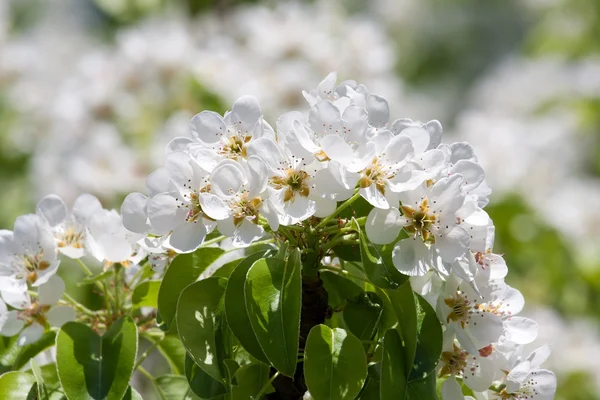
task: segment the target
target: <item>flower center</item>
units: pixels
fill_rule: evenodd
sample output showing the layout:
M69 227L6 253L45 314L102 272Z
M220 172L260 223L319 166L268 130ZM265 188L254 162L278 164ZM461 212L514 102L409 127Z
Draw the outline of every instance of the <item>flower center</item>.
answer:
M451 297L444 299L444 302L451 310L447 317L447 322L453 321L456 322L460 322L462 327L464 328L466 323L469 319L470 315L471 304L458 290L455 297Z
M256 224L258 224L260 215L259 211L262 204L262 200L259 196L252 199L248 199L248 194L244 192L237 202L232 205L233 215L233 221L236 226L240 225L244 219L248 218Z
M431 212L430 209L427 197L421 203L417 209L411 207L406 205L401 205L401 209L404 215L409 221L405 228L410 234L421 236L422 240L425 242L435 243L435 237L432 233L433 226L437 219L436 215Z
M361 188L365 188L370 187L374 182L376 185L376 187L381 194L385 194L385 185L387 180L393 177L393 175L390 176L385 170L385 168L379 161L376 156L372 161L370 165L363 170L361 178L359 182Z
M228 158L235 160L239 158L247 158L247 143L253 138L250 136L244 136L232 135L227 141L224 145L221 151L221 154Z
M295 198L296 193L303 197L308 197L310 190L308 183L310 177L307 172L290 168L285 171L285 176L280 176L271 178L272 185L277 189L287 188L284 194L284 201L287 202Z
M42 326L46 326L46 318L45 314L50 310L51 306L49 305L41 305L38 301L34 301L28 308L18 313L18 318L25 321L29 324L35 321Z
M460 348L454 344L453 347L453 351L446 352L442 352L441 360L444 364L439 373L440 377L448 375L458 375L466 369L467 365L467 361L468 353Z
M74 225L70 225L68 228L58 235L58 247L66 247L83 248L83 243L85 238L84 236L84 232L77 230Z

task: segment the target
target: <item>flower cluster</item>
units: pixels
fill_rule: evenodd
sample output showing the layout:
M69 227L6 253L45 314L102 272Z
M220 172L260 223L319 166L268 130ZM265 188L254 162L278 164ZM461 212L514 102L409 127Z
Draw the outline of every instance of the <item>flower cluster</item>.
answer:
M544 347L523 360L519 356L522 345L530 343L537 337L537 323L517 315L525 305L522 295L503 281L508 269L501 256L493 253L494 229L492 221L483 209L491 192L472 148L466 143L441 144L442 126L437 120L423 123L406 119L391 120L387 101L351 80L336 84L336 75L332 73L313 90L303 93L310 107L307 113L294 111L281 116L273 127L264 120L257 99L248 96L239 98L224 116L207 111L197 114L191 121L192 138L175 138L167 148L167 163L148 177L146 194L134 193L127 196L121 209L125 226L133 232L152 235L159 246L179 252L192 252L200 246L208 233L215 229L231 238L234 246L244 247L272 232L303 223L313 217L326 219L334 214L338 202L350 203L361 197L372 207L364 224L368 239L375 244L394 244L393 264L403 274L411 276L413 288L431 302L444 326L444 351L439 367L440 377L448 377L444 385L444 398L462 398L457 378L477 393L492 388L487 398L552 398L556 384L554 374L538 367L548 353Z
M327 252L347 239L355 239L362 227L370 244L392 246L391 261L398 271L410 277L411 287L431 304L443 327L443 349L436 373L443 380L443 400L464 399L460 381L480 399L552 399L556 388L555 375L539 366L550 353L546 346L523 358L523 346L537 338L537 322L517 315L525 305L522 293L503 282L508 269L501 255L493 253L494 225L484 209L491 191L471 146L466 143L441 144L443 129L438 121L423 122L391 118L388 101L352 80L337 84L337 74L331 73L313 90L303 93L308 105L306 112L294 111L281 115L274 125L267 122L255 97L241 96L223 116L206 110L191 118L191 137L177 137L168 144L165 164L147 177L145 193L129 193L121 208L122 221L117 212L104 210L94 196L79 196L70 213L58 196L48 196L38 203L37 214L18 217L13 232L2 232L0 254L2 299L16 310L2 312L2 334L15 334L25 325L39 334L54 321L52 304L56 304L65 287L56 276L58 254L77 259L88 253L109 268L114 263L125 266L136 265L150 253L149 260L166 260L174 253L191 253L208 242L207 236L217 231L241 249L269 236L284 242L296 237L300 241L321 240L321 256L336 256ZM363 217L341 218L341 211L359 202L368 210Z
M115 263L129 267L129 273L137 271L139 262L146 257L146 251L137 243L142 237L125 229L118 211L103 209L98 199L91 195L85 194L78 197L70 211L58 196L52 195L43 198L37 205L36 214L26 214L17 218L12 231L0 230L0 292L2 299L0 303L0 335L7 336L19 335L19 344L23 345L37 341L45 331L53 327L58 327L76 318L76 303L65 291L65 282L56 274L62 257L78 260L85 256L91 257L108 269Z

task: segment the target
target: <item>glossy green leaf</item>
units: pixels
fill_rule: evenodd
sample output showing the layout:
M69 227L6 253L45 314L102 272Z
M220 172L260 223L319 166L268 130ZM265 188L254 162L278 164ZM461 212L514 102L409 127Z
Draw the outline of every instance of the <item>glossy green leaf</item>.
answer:
M362 388L367 376L367 360L362 344L358 339L348 332L339 328L331 329L324 325L317 325L311 329L307 341L304 356L304 373L308 389L315 400L337 400L354 399Z
M112 324L103 337L99 336L86 325L74 321L63 325L56 338L57 352L57 368L60 381L69 400L99 399L120 400L127 390L135 361L138 345L137 327L131 318L126 316Z
M299 340L299 330L301 306L301 268L299 251L296 250L289 255L287 262L275 258L261 259L255 262L248 272L245 284L245 302L252 329L265 355L272 365L282 374L292 377L296 369Z
M417 343L414 361L409 377L410 381L417 380L421 380L433 372L439 361L441 355L443 340L443 334L441 324L434 310L431 306L425 299L415 293L414 295L417 301L415 302L417 313Z
M143 400L142 396L134 389L130 386L129 386L122 400Z
M386 332L383 341L383 355L381 365L380 400L400 400L405 399L408 388L408 384L407 380L408 372L405 362L406 358L405 349L399 334L396 330L391 329Z
M36 379L32 374L14 371L5 373L0 376L0 399L21 400L26 400L32 388L36 383Z
M167 334L164 338L157 346L158 350L167 361L173 374L184 375L184 363L186 355L186 351L177 335Z
M367 238L365 233L361 229L357 221L353 218L352 225L359 234L361 258L364 271L371 283L379 287L387 289L393 289L397 288L408 280L408 277L402 274L390 263L391 259L388 261L376 246L370 243Z
M179 296L185 287L196 281L201 274L215 261L225 252L219 248L202 248L191 254L181 254L176 257L168 268L162 280L159 291L158 298L158 307L161 319L168 329L172 327L176 313Z
M228 282L225 294L225 312L227 319L227 323L233 334L244 348L249 353L258 360L262 361L268 364L269 362L253 332L247 309L245 306L246 302L244 294L246 281L248 272L254 263L261 258L262 253L255 253L240 262L232 273Z
M208 374L219 382L224 382L224 377L221 365L224 350L220 339L221 329L224 323L223 298L228 279L217 277L211 277L194 283L185 288L181 294L177 308L177 327L181 341L195 363Z
M198 366L189 355L186 355L185 362L185 375L190 388L197 396L208 399L220 396L227 392L225 385L213 378Z
M198 399L191 390L185 377L180 375L165 375L158 377L155 381L161 393L161 398L171 400L193 400Z
M398 324L397 328L403 341L404 345L405 366L407 371L411 370L415 358L417 343L417 312L413 292L409 281L396 290L387 290L386 292L397 316Z
M32 343L22 347L15 360L13 366L14 370L19 370L25 365L35 356L46 349L54 345L55 343L56 332L52 331L47 331L49 332L44 333L40 339Z
M359 295L350 300L343 310L343 317L349 331L361 340L370 340L373 336L376 330L383 312L382 301L374 292L366 292Z
M368 367L368 375L362 390L356 400L380 400L380 370L381 364L373 364Z
M328 301L330 306L335 309L344 306L347 302L347 300L355 297L361 293L363 293L363 289L357 285L357 284L343 276L338 275L332 272L325 271L320 273L320 277L323 283L323 285L328 294Z
M135 287L133 291L132 298L132 302L134 306L139 307L147 307L158 308L158 295L161 284L161 280L153 280L151 281L146 281Z
M436 378L435 374L432 374L423 379L413 381L409 382L408 387L407 396L407 400L420 400L425 399L438 400L437 392L436 387Z
M235 374L235 384L232 389L232 399L251 399L255 397L268 382L270 378L269 376L270 370L269 366L262 364L248 364L238 369ZM267 391L263 392L265 394L273 392L275 390L271 386Z

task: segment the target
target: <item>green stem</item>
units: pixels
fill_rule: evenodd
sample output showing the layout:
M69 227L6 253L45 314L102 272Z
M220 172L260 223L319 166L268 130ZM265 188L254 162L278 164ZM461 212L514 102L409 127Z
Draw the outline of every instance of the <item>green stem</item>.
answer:
M339 206L332 214L321 221L314 229L318 230L326 225L331 220L339 215L342 211L348 207L361 196L358 190L355 194Z
M243 249L246 250L253 247L258 246L265 244L274 243L275 241L275 239L266 239L266 240L255 242L248 246ZM231 248L233 249L226 250L225 253L228 253L233 251L240 250L240 248Z
M64 294L63 292L63 297L72 305L81 312L86 315L91 317L95 317L97 313L95 313L84 306L80 303L78 302L68 294L65 292Z
M357 237L358 236L354 233L338 236L320 246L320 248L324 251L328 250L340 244L348 244L352 245L354 244L358 244Z
M204 242L202 245L204 247L217 243L218 243L223 240L226 239L226 236L222 235L220 236Z
M77 262L80 266L87 276L92 276L93 274L89 268L80 260L82 259L76 259Z
M268 388L272 383L279 375L279 371L277 371L261 389L257 395L255 396L255 400L260 400L263 395L268 389Z
M156 381L156 379L146 370L141 366L137 366L137 370L145 376L152 384L162 400L167 400L165 394L160 387Z
M151 344L139 358L136 362L134 368L135 369L137 369L141 364L149 355L159 344L162 340L163 339L158 340L153 342L151 340Z

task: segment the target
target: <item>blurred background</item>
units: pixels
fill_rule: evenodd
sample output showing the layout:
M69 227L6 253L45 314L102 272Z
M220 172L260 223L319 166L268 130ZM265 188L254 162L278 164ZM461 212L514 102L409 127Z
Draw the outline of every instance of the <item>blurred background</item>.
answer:
M205 108L223 113L240 94L256 95L272 125L280 113L305 104L300 90L313 88L329 71L337 70L341 79L355 79L390 101L394 118L439 119L447 132L445 141L466 140L473 145L495 192L487 209L497 225L496 252L504 253L511 269L507 281L522 291L528 300L527 314L540 322L540 343L551 342L554 352L547 366L559 376L558 399L581 400L600 399L600 0L369 0L285 2L246 0L0 0L0 228L11 229L15 216L33 211L39 197L56 192L70 204L79 193L90 192L117 209L127 192L144 189L145 176L162 163L164 146L172 137L187 135L189 118Z

